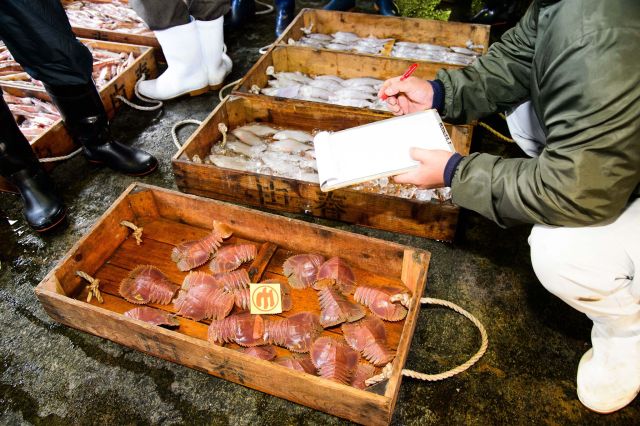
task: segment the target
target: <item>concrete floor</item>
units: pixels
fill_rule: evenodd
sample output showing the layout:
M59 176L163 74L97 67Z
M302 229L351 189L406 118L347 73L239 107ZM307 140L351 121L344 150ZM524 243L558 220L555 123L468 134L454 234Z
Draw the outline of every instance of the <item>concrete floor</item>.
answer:
M0 347L0 424L121 424L306 425L345 424L340 419L155 358L53 322L40 307L32 289L134 179L94 167L77 157L59 166L52 174L69 208L70 227L53 235L39 236L29 230L21 216L20 198L3 194L0 199L3 220L0 229ZM425 295L454 301L478 317L487 328L491 342L484 358L467 372L442 382L430 383L404 379L392 423L399 425L459 424L638 424L640 420L640 399L613 415L603 416L588 411L576 400L575 373L580 356L589 348L590 322L544 290L532 272L527 245L528 226L505 230L470 212L462 215L456 243L449 244L309 218L299 218L429 250L433 254ZM218 102L217 92L197 97L167 103L162 112L140 113L124 108L113 122L113 132L125 142L151 151L161 161L158 172L141 180L147 183L175 189L170 160L174 150L169 131L172 124L184 118L203 119ZM466 360L480 345L476 329L466 320L449 310L427 307L422 310L406 367L427 372L443 371ZM257 18L249 31L230 32L226 38L235 66L231 78L241 77L258 57L257 48L272 42L273 14ZM498 143L477 130L473 148L509 155L521 155L516 148ZM304 6L319 6L323 3L305 1ZM192 129L181 131L183 141Z

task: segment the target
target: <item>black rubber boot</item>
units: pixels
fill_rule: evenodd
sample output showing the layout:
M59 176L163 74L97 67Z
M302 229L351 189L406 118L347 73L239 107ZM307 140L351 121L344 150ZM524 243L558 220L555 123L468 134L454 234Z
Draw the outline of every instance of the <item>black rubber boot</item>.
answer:
M381 15L390 16L396 16L397 14L392 0L376 0L375 3L376 3L376 7Z
M323 7L324 10L348 11L355 8L355 0L331 0L328 4Z
M276 37L279 37L293 20L295 11L295 0L275 0L276 13L276 18L275 31Z
M231 0L231 7L230 11L225 18L224 22L234 29L238 29L255 17L255 0Z
M16 186L23 200L24 206L24 215L27 222L33 229L39 232L44 232L64 223L66 209L53 184L47 173L43 170L29 144L17 126L5 102L0 99L0 173Z
M471 20L472 23L491 25L502 25L507 23L513 21L515 11L516 3L502 0L491 0L486 2L482 8Z
M93 82L84 85L60 86L45 85L47 91L60 111L66 126L76 143L82 146L85 157L93 163L106 165L114 170L133 176L141 176L151 173L156 169L158 164L156 158L144 151L124 145L113 139L105 110L100 97Z

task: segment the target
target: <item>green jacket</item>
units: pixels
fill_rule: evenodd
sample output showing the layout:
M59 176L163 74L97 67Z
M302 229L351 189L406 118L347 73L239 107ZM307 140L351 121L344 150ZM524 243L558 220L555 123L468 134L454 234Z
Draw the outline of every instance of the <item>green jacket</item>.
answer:
M617 216L640 192L640 0L564 0L553 2L535 0L519 23L490 48L488 53L471 66L460 70L440 70L437 77L445 86L444 118L452 122L468 122L497 111L502 111L530 99L547 135L547 145L539 157L503 159L489 154L474 153L461 161L451 182L453 203L478 212L503 226L519 223L539 223L561 226L580 226L592 224Z

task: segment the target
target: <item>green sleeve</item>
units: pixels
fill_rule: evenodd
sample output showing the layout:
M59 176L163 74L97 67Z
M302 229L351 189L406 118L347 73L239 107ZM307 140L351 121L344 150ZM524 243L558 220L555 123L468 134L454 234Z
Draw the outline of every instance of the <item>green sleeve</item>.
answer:
M537 2L533 2L524 16L515 27L505 33L499 42L492 44L487 54L479 58L473 65L457 70L440 70L436 77L443 83L445 90L444 117L447 121L467 123L499 110L503 111L530 96L530 77L536 38L538 9Z
M452 200L461 206L478 212L502 225L518 223L539 223L562 226L580 226L592 224L614 217L622 211L640 182L640 81L637 65L637 44L632 41L640 39L640 31L636 28L620 28L595 31L582 37L562 50L540 78L540 101L544 122L548 131L547 146L538 158L524 159L504 159L486 154L472 154L460 163L452 182Z

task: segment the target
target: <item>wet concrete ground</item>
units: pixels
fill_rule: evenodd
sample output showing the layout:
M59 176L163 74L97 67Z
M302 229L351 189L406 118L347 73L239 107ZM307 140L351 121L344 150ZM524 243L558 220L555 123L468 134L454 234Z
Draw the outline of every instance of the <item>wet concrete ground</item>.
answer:
M131 350L101 338L56 324L44 313L33 292L34 287L134 179L91 166L78 156L58 167L52 174L69 208L70 227L53 235L39 236L28 229L22 217L19 198L0 193L0 209L9 222L0 224L0 424L119 424L306 425L345 424L343 420ZM433 253L425 296L447 299L461 305L479 318L488 330L490 341L486 355L467 372L442 382L430 383L404 379L393 419L395 425L466 424L637 424L640 419L640 400L613 415L603 416L588 411L578 402L575 391L575 372L580 357L589 347L590 322L544 290L531 270L527 240L529 226L503 230L476 214L463 213L454 245L305 217L298 218L425 249ZM160 159L160 169L142 182L176 189L169 160L174 152L169 129L174 122L186 118L203 119L218 102L217 92L198 97L169 102L162 112L140 113L124 108L113 122L113 132L125 142L147 149ZM449 310L426 307L421 312L406 368L438 373L465 361L479 347L479 334L467 320ZM228 33L226 38L235 66L231 79L240 77L259 56L256 49L272 41L273 14L257 18L248 29ZM509 155L521 155L516 148L495 141L477 129L473 148ZM184 141L191 127L179 132ZM306 2L304 6L319 6L321 2ZM363 3L365 9L370 10L370 3Z

